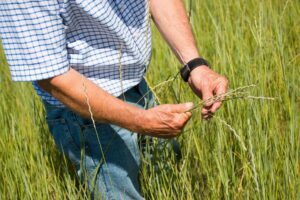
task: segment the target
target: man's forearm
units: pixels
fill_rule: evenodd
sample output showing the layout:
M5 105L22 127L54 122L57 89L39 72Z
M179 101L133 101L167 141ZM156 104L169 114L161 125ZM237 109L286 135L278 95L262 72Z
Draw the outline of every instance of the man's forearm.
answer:
M186 63L194 58L199 57L199 53L196 44L191 28L182 0L151 0L150 3L151 14L156 25L169 45L182 63Z
M136 123L134 123L139 116L143 110L131 105L124 102L114 97L103 90L73 69L64 74L47 80L38 81L38 84L46 91L58 99L70 108L85 117L90 117L90 113L89 111L86 97L88 97L88 102L91 107L91 110L96 121L106 122L116 124L120 126L125 127L131 130L137 130Z

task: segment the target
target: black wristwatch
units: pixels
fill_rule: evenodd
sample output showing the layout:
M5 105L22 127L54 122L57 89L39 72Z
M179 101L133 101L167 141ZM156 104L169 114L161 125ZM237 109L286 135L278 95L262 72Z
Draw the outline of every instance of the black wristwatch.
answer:
M187 82L189 77L192 70L200 66L204 65L208 67L210 66L208 62L205 59L201 58L196 58L190 61L185 65L184 65L180 71L181 76L184 81Z

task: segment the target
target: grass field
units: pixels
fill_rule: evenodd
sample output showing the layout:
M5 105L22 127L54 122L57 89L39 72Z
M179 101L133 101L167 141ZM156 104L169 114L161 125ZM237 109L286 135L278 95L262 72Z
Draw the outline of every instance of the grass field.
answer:
M195 111L184 132L178 139L182 147L183 157L180 163L175 163L167 151L160 151L160 158L150 161L144 158L141 176L141 186L146 199L300 199L300 26L300 3L296 0L250 0L230 1L188 0L187 6L200 50L202 55L210 61L214 70L228 77L231 89L256 83L256 87L249 89L249 95L276 97L275 101L255 99L242 99L226 101L214 118L209 121L201 121L199 112ZM0 49L0 199L88 199L88 193L84 187L80 185L71 166L56 150L45 123L44 114L39 98L35 95L30 83L12 83L4 56ZM180 66L155 29L153 55L147 78L153 87L175 75ZM178 78L155 89L156 95L162 103L171 103L191 101L198 101L184 82Z

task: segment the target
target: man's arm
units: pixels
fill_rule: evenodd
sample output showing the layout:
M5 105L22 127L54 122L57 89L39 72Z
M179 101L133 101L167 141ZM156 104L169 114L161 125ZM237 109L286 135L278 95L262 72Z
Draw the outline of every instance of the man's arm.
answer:
M89 109L87 105L86 94L95 120L115 124L141 134L152 135L150 136L168 138L177 136L181 131L191 115L191 112L186 112L194 106L190 103L175 105L162 105L148 110L144 110L126 103L111 95L80 74L75 70L71 68L71 70L64 74L51 78L39 81L38 82L39 86L47 92L62 102L70 108L85 117L90 117Z
M191 109L191 104L171 105L162 105L146 111L130 105L112 96L81 75L75 70L69 68L69 62L67 58L65 31L63 20L60 16L59 2L55 1L48 2L24 0L21 5L19 2L6 1L0 1L0 31L6 54L7 59L10 64L12 79L16 81L37 81L40 87L76 112L86 117L90 117L90 115L85 96L87 94L95 120L115 124L139 133L160 137L173 137L178 135L191 115L187 110ZM34 5L35 12L31 12Z
M197 47L185 9L182 0L150 0L150 8L153 19L156 25L167 42L177 56L181 63L185 64L191 60L200 56ZM205 100L213 96L214 95L218 95L226 92L228 83L227 79L205 66L200 66L202 67L198 67L191 72L188 82L193 91L200 97ZM208 104L203 108L202 113L203 117L206 118L210 116L213 113L221 106L221 102L216 102L213 104Z

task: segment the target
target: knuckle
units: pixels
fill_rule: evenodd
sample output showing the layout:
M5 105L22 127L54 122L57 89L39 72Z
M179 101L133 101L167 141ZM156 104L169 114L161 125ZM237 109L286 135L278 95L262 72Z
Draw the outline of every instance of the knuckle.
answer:
M224 83L225 86L227 87L229 83L230 82L226 79Z
M173 124L174 129L179 130L182 128L183 124L181 120L177 120L174 124L174 126Z
M182 129L189 118L190 117L186 114L178 114L178 115L174 117L172 124L171 122L171 127L175 130L180 132L181 130Z
M165 111L168 112L172 112L172 105L167 104L165 107Z
M177 122L178 123L175 123L173 127L175 128L173 129L179 130L181 127L181 123Z
M188 121L190 119L191 115L191 113L184 113L183 116L183 121L184 123Z
M221 76L220 80L221 78L221 82L223 82L223 84L227 85L228 84L228 80L225 76Z
M179 123L179 127L180 129L183 128L188 119L189 118L183 117L182 117L180 122Z
M210 82L208 81L204 81L202 84L202 88L209 88L210 86Z

